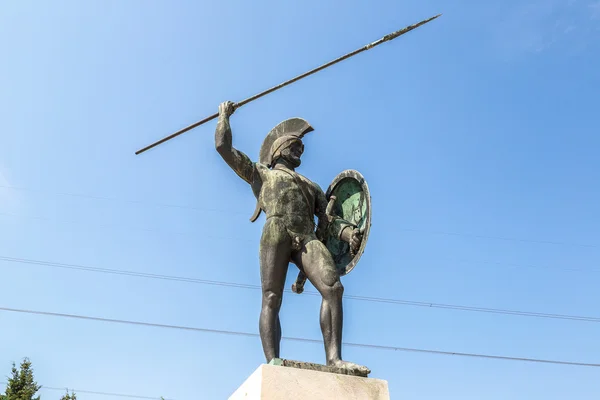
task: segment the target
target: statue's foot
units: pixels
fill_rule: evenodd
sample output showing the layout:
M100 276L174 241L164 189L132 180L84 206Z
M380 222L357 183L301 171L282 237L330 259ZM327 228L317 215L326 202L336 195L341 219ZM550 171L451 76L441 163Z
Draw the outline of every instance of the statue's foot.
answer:
M337 360L330 364L330 366L334 366L348 371L354 373L366 376L371 373L371 370L365 366L360 365L350 362L341 360Z

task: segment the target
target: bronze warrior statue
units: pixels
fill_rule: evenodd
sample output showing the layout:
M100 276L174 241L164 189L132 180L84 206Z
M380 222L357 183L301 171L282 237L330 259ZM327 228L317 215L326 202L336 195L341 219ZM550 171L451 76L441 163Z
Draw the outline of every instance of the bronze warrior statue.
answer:
M266 213L259 253L262 290L262 309L260 317L260 334L267 362L278 359L281 336L279 313L288 266L291 261L299 268L298 278L292 288L295 293L302 293L305 282L308 278L322 296L320 319L328 365L342 371L331 371L366 376L370 373L369 368L341 360L342 330L342 303L343 287L339 278L350 272L356 265L364 250L371 223L371 201L367 183L358 171L346 170L337 175L324 194L319 186L296 172L303 150L302 137L314 129L302 118L292 118L284 121L271 130L263 142L258 162L253 162L243 153L232 147L232 136L229 120L235 109L335 64L409 32L439 17L437 15L389 34L376 41L235 104L231 102L221 103L218 112L151 144L135 152L139 154L218 117L215 139L216 149L229 166L250 185L257 200L257 206L251 221L255 222L262 210ZM315 215L319 221L315 227Z
M371 202L366 190L356 197L346 189L338 190L350 206L342 204L334 193L326 195L318 185L296 172L296 168L300 166L304 148L302 137L313 129L307 122L300 118L289 119L276 126L266 137L261 148L259 162L254 162L246 155L232 146L232 133L229 120L234 111L234 102L225 102L220 105L215 137L216 150L235 173L250 185L257 200L257 208L251 219L254 223L262 210L266 215L259 250L262 296L262 309L259 321L260 335L265 356L268 362L280 356L281 327L279 315L288 267L290 261L301 270L293 291L300 293L307 277L322 296L320 315L320 324L324 340L327 365L364 375L371 373L367 367L342 360L341 356L343 315L342 306L343 285L340 281L341 274L349 271L348 264L353 267L364 248L365 220L361 229L356 222L365 215L364 206L365 201ZM357 219L338 217L358 214ZM366 230L370 224L370 209L368 215ZM354 198L359 199L358 207ZM318 221L315 225L315 214ZM337 215L333 211L337 207Z

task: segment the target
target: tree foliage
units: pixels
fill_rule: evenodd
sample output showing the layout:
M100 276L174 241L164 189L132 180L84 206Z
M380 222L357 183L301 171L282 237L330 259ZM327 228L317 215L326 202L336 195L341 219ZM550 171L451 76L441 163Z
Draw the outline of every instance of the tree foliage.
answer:
M76 394L72 391L69 395L69 391L67 389L66 394L63 395L60 400L77 400Z
M19 370L13 361L12 367L11 376L8 380L7 386L4 395L0 395L0 400L40 400L40 396L34 397L41 387L34 380L33 370L30 360L26 358L21 362Z
M40 396L35 396L36 394L41 388L37 383L34 378L32 365L29 359L25 358L18 369L13 361L11 375L8 379L6 389L4 394L0 394L0 400L40 400ZM68 388L65 393L59 400L77 400L76 394L72 391L69 394Z

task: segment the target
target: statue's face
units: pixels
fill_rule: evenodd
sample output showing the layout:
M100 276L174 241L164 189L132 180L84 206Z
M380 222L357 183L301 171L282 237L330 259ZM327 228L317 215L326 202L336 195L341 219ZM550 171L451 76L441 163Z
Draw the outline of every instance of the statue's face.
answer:
M287 148L282 152L282 157L292 164L295 168L301 165L301 157L303 153L304 149L303 143L299 140L295 141Z

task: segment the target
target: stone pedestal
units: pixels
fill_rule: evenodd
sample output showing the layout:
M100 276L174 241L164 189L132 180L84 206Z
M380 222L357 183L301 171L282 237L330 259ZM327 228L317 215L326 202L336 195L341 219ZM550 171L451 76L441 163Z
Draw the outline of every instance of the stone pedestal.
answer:
M261 365L229 398L229 400L357 400L389 400L390 396L387 381L362 377L278 365Z

